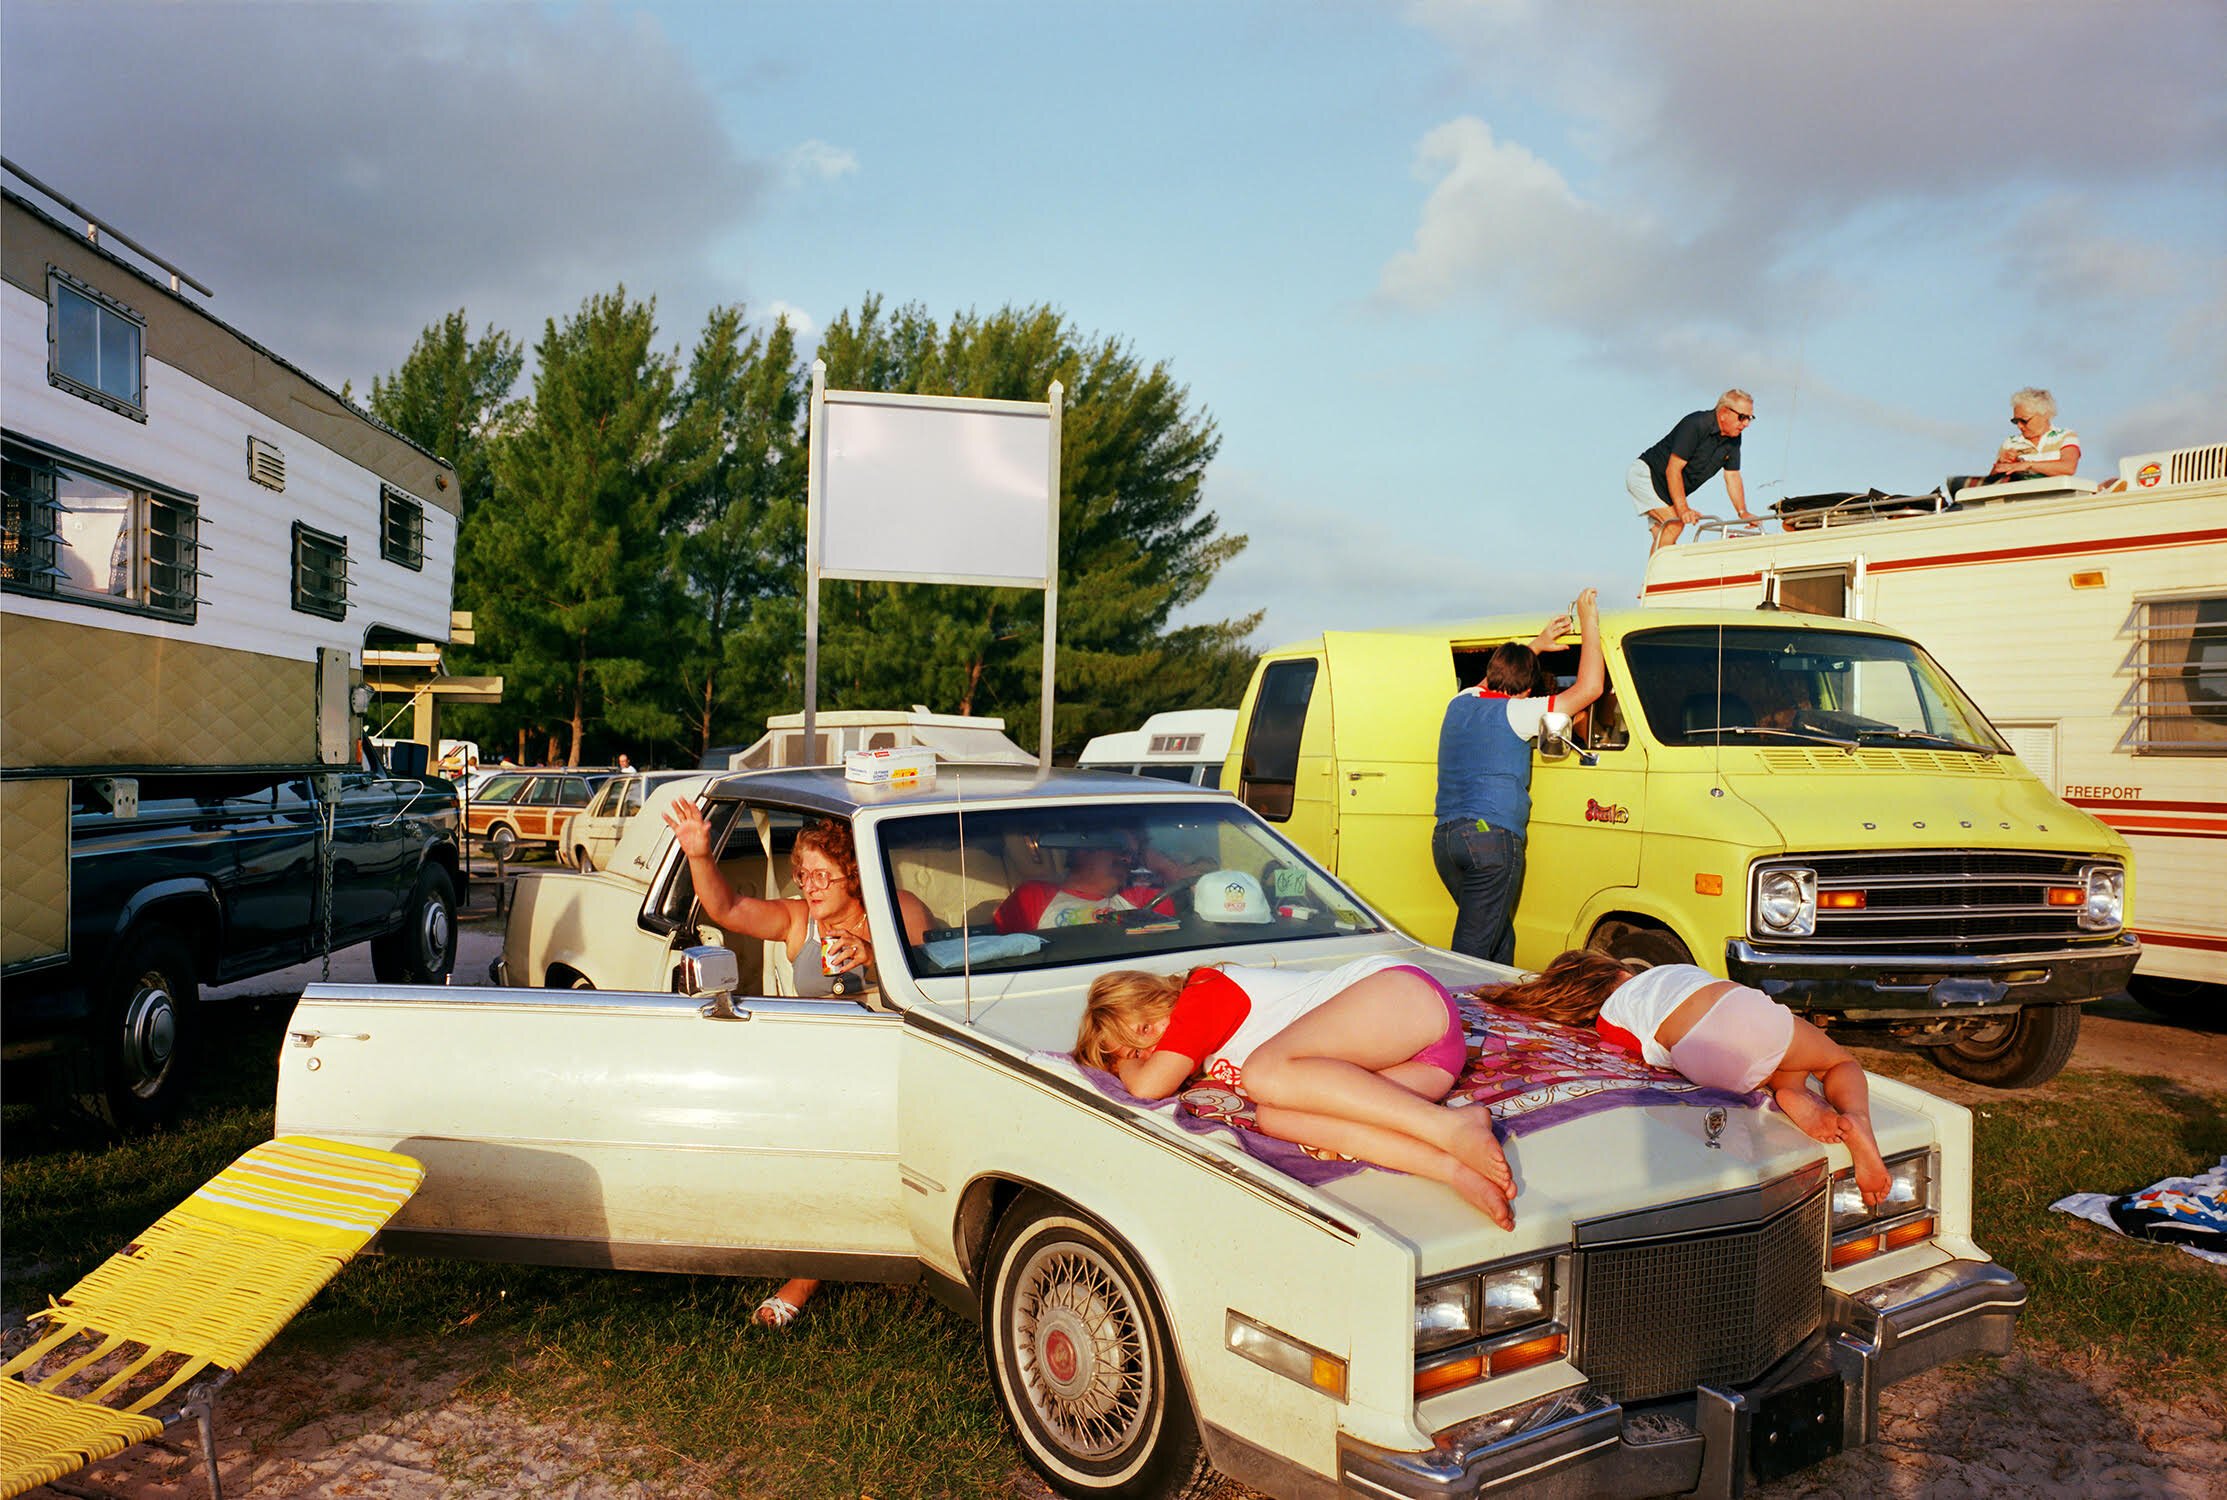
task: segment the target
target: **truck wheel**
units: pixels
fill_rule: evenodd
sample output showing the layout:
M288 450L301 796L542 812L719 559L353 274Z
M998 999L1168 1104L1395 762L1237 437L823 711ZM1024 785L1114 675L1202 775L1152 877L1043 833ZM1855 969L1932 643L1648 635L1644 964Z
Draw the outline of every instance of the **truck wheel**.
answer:
M94 1045L99 1087L92 1103L119 1131L136 1132L173 1121L182 1106L199 1045L198 984L187 942L172 927L140 926L129 933L101 984L94 1009Z
M2127 987L2131 997L2154 1014L2183 1026L2216 1025L2227 1018L2227 986L2212 985L2198 980L2136 974L2130 977Z
M1930 1049L1931 1058L1944 1072L1974 1082L2007 1089L2034 1087L2054 1077L2070 1058L2077 1043L2081 1013L2079 1005L2053 1004L2026 1007L2012 1016L1997 1018L1953 1045Z
M1672 964L1690 964L1694 961L1678 937L1660 929L1637 927L1623 927L1595 946L1602 948L1615 958L1642 960L1653 966Z
M441 984L454 965L457 946L456 903L453 882L444 868L434 863L423 866L400 928L372 941L373 976L382 983Z
M514 858L519 841L516 830L510 824L497 822L488 830L487 838L500 860L507 864Z
M1057 1492L1072 1497L1169 1497L1199 1494L1212 1476L1169 1336L1147 1280L1126 1251L1104 1230L1060 1204L1032 1197L1017 1204L1001 1224L989 1251L984 1328L987 1358L1000 1404L1029 1462Z

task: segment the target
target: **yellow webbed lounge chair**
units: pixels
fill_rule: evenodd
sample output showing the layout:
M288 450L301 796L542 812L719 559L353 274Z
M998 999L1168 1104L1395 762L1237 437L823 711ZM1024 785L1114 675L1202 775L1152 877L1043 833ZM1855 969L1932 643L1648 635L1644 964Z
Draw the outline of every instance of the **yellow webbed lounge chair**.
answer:
M423 1179L422 1167L406 1156L309 1137L290 1135L253 1148L31 1320L46 1324L39 1341L0 1369L0 1500L7 1500L190 1419L198 1424L213 1500L222 1500L214 1442L216 1394L407 1202Z

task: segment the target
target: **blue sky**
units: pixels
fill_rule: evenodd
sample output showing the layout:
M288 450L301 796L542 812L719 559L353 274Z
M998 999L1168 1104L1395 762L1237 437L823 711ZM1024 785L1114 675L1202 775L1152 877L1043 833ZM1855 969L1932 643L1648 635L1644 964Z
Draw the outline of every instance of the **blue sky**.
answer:
M658 299L666 341L685 345L717 301L818 328L869 291L947 313L1042 301L1168 365L1222 432L1207 503L1251 544L1196 608L1207 619L1266 609L1262 646L1321 630L1558 605L1587 582L1614 600L1637 592L1645 539L1620 485L1631 456L1730 384L1757 398L1745 467L1751 496L1925 486L1987 462L2018 386L2052 387L2095 476L2126 453L2227 437L2227 5L2190 3L1533 3L1517 0L737 5L58 5L0 0L0 149L216 287L212 309L336 384L392 370L424 324L459 306L526 339L614 282Z

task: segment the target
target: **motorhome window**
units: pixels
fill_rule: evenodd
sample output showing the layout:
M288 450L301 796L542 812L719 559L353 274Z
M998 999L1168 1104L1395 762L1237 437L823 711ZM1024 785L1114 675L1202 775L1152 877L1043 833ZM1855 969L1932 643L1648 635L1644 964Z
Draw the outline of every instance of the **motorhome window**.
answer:
M1843 567L1830 570L1779 574L1776 579L1776 601L1781 609L1808 614L1845 618L1847 614L1848 571Z
M298 522L293 524L293 610L333 620L343 620L347 612L348 588L347 538L325 533Z
M58 269L49 268L49 382L54 386L140 421L145 421L143 378L145 320L132 309Z
M1222 786L1223 763L1215 762L1202 767L1198 784L1205 788L1218 789Z
M1622 648L1648 729L1665 745L1743 744L1785 747L1809 744L1999 751L2007 748L1981 713L1928 655L1909 641L1854 633L1774 627L1681 627L1627 635Z
M0 449L0 494L4 494L4 537L0 537L0 581L10 590L76 600L192 622L198 601L198 509L194 500L10 439Z
M381 555L384 559L415 571L422 571L424 548L424 508L422 502L390 485L382 485Z
M1161 970L1178 966L1184 952L1213 952L1293 938L1379 930L1354 897L1246 810L1225 798L1185 801L1157 798L1133 801L1024 807L885 818L875 828L891 904L909 892L925 905L931 922L923 943L910 947L906 960L915 977L1051 969L1079 964L1144 961Z
M1153 764L1141 764L1135 768L1137 774L1150 778L1167 780L1189 784L1194 782L1194 767L1183 765Z
M2146 601L2137 604L2139 680L2136 696L2136 748L2142 752L2210 755L2227 754L2227 594L2209 597Z
M1308 659L1271 663L1265 668L1243 752L1241 782L1243 802L1272 822L1288 821L1292 811L1301 739L1319 663Z

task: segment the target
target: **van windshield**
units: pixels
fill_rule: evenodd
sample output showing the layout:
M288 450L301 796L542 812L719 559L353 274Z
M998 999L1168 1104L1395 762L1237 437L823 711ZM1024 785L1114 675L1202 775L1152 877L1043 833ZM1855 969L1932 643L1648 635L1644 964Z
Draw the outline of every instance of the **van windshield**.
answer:
M1624 638L1623 651L1646 723L1663 745L1735 743L1894 746L1996 754L2008 748L1981 713L1927 654L1908 641L1849 632L1759 626L1687 627L1643 631Z
M1354 898L1234 803L1140 801L1038 806L890 819L880 823L878 837L891 883L924 903L932 925L908 956L914 975L1039 969L1112 959L1158 958L1194 950L1379 930Z

